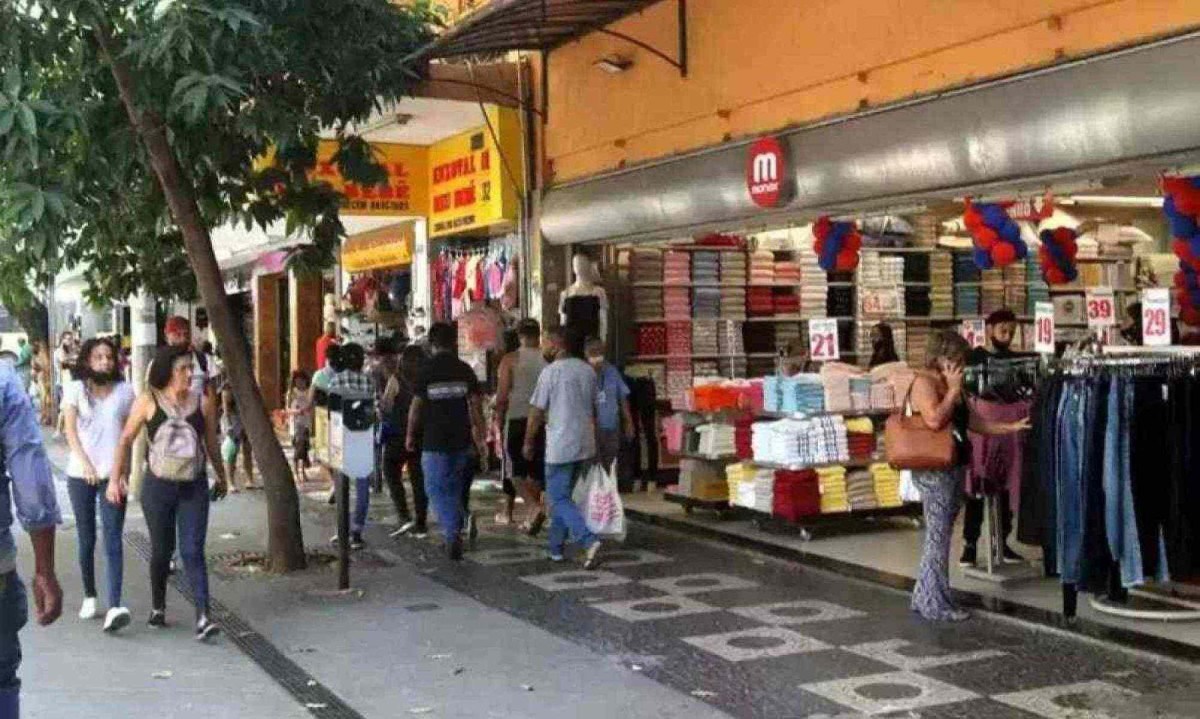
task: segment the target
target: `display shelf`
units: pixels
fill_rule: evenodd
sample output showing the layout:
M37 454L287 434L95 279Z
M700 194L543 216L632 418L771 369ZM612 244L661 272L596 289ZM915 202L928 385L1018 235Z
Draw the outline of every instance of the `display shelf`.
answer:
M681 505L685 514L690 515L694 509L703 509L717 512L722 521L746 515L746 508L731 506L728 499L721 500L699 499L678 493L678 485L671 485L663 494L664 501Z
M889 416L897 412L897 408L891 409L849 410L844 411L832 410L824 410L820 412L812 413L769 412L763 411L756 413L756 417L772 419L806 419L825 416L862 417Z
M1107 257L1087 258L1075 257L1075 263L1131 263L1136 262L1137 257L1124 258L1126 257Z
M799 471L824 469L841 467L847 469L865 469L876 463L886 461L881 458L872 458L868 459L858 458L853 458L844 462L833 462L814 465L793 465L765 462L752 459L745 460L745 462L764 469L791 471Z
M921 503L903 503L895 506L879 508L807 515L794 522L781 517L738 505L732 505L736 509L751 513L756 517L755 524L763 532L774 534L798 535L803 542L813 539L813 532L832 525L844 525L866 519L883 518L909 518L915 527L920 527L923 509Z
M679 251L692 252L705 251L728 252L741 252L745 253L749 251L747 247L727 246L680 245L674 246L668 244L661 246L660 250L667 251Z
M934 283L928 282L905 282L881 282L863 283L858 285L865 289L877 290L890 289L901 287L932 287Z
M710 456L699 453L683 452L676 455L678 457L704 461L717 462L738 462L740 458L735 455Z
M1135 293L1139 291L1136 287L1120 286L1122 287L1113 287L1100 285L1098 286L1082 287L1050 286L1048 289L1051 294L1084 294L1089 291L1104 290L1111 290L1115 293Z

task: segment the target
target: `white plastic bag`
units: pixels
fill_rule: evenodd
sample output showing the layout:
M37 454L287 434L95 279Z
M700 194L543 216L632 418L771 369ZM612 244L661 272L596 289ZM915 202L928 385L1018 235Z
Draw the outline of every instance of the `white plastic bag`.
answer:
M901 501L908 503L913 502L921 502L922 498L920 490L912 479L912 470L902 470L899 491Z
M623 542L626 534L624 511L616 480L616 463L608 472L597 462L586 469L577 483L573 493L573 500L584 516L589 531L604 538Z

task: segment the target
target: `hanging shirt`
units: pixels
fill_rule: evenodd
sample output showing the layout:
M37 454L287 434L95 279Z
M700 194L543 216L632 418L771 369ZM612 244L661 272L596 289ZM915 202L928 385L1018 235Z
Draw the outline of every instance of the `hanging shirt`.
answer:
M500 302L502 308L509 311L517 308L519 301L518 258L514 257L507 265L502 283Z
M501 296L507 263L503 258L499 258L489 264L486 271L486 284L487 298L490 300L498 300Z

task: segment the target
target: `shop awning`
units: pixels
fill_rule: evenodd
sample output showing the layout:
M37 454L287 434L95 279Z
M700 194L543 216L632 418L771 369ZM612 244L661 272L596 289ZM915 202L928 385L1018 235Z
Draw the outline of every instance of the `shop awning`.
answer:
M486 55L518 50L551 50L573 39L594 31L653 4L659 0L494 0L454 25L436 40L417 53L417 58L424 60L472 55Z

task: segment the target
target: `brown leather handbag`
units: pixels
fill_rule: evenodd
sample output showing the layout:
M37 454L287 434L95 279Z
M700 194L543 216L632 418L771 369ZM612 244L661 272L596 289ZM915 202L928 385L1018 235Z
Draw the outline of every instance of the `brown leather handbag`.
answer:
M918 380L914 379L898 412L891 415L886 421L884 435L885 453L888 463L897 469L934 471L950 469L954 466L956 457L956 444L950 422L940 430L930 429L918 413L904 414L910 406L911 391Z

